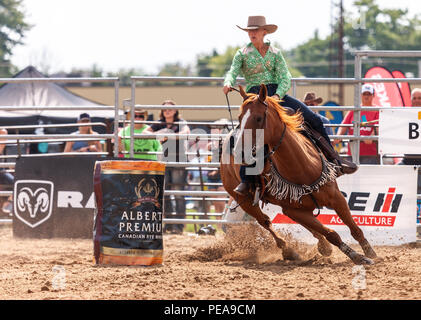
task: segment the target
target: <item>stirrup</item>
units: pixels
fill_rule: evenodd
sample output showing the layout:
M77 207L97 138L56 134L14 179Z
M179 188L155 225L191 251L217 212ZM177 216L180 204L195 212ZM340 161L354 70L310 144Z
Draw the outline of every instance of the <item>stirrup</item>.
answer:
M249 192L250 187L248 183L244 182L241 182L233 191L242 196L247 196Z

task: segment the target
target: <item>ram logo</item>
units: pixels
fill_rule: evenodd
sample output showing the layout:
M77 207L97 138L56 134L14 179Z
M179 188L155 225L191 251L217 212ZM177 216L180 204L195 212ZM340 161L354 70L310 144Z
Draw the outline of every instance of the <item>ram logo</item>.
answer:
M47 220L51 216L53 200L53 184L51 181L31 180L19 180L15 182L14 189L14 213L16 218L17 218L32 228L34 228Z

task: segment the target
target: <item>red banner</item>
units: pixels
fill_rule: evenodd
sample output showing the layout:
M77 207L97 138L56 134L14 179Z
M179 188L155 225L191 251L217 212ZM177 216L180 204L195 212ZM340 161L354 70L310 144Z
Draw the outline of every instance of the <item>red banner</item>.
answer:
M397 216L372 215L352 215L352 217L358 226L370 226L393 227ZM344 225L343 221L335 214L322 214L318 216L318 220L325 225ZM295 222L282 213L278 213L273 220L272 223L291 224L295 224Z
M398 83L404 103L404 106L408 107L412 107L411 94L410 84L407 82L401 82L399 83ZM404 74L400 71L398 70L396 70L392 72L393 77L396 78L406 78Z
M375 83L369 83L375 87L375 96L373 100L373 105L381 107L400 107L404 106L402 97L401 92L397 83L381 83L377 82ZM392 73L386 69L382 67L376 66L378 67L373 67L368 70L364 78L383 79L394 78Z

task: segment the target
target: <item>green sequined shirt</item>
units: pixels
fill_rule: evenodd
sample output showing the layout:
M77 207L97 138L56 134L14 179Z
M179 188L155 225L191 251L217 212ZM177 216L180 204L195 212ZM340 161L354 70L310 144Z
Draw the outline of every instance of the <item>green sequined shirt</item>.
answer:
M291 76L284 58L280 50L270 45L270 42L265 43L270 46L264 58L251 42L243 48L238 49L233 59L231 67L225 77L224 85L234 86L237 77L240 73L244 76L246 83L246 92L253 86L260 86L260 84L279 84L276 93L281 99L291 87Z

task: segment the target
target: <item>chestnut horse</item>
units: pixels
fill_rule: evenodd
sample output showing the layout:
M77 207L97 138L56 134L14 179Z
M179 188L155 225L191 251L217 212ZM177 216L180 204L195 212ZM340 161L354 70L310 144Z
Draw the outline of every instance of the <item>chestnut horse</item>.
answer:
M300 113L289 115L284 107L279 105L279 101L267 96L267 87L262 84L258 95L252 94L246 94L240 85L240 93L244 100L240 110L239 118L241 130L236 139L244 139L244 133L247 129L251 132L253 155L257 149L256 140L257 129L263 129L264 143L269 147L260 177L263 186L260 200L264 203L270 203L282 207L283 213L291 219L309 230L318 241L318 251L325 256L329 256L332 251L331 243L336 246L356 264L372 264L376 254L353 219L346 200L340 191L336 182L336 170L333 164L328 163L311 141L302 134L303 119ZM233 130L223 143L223 150L220 170L223 184L225 189L247 213L255 218L260 225L269 231L282 251L285 259L300 259L294 251L274 229L268 216L264 214L258 205L253 205L253 195L245 196L240 195L232 190L241 182L239 174L241 163L235 163L230 139L234 134ZM337 232L326 227L313 215L317 203L319 208L324 206L333 209L350 230L352 236L360 245L364 252L365 256L358 253L343 242Z

